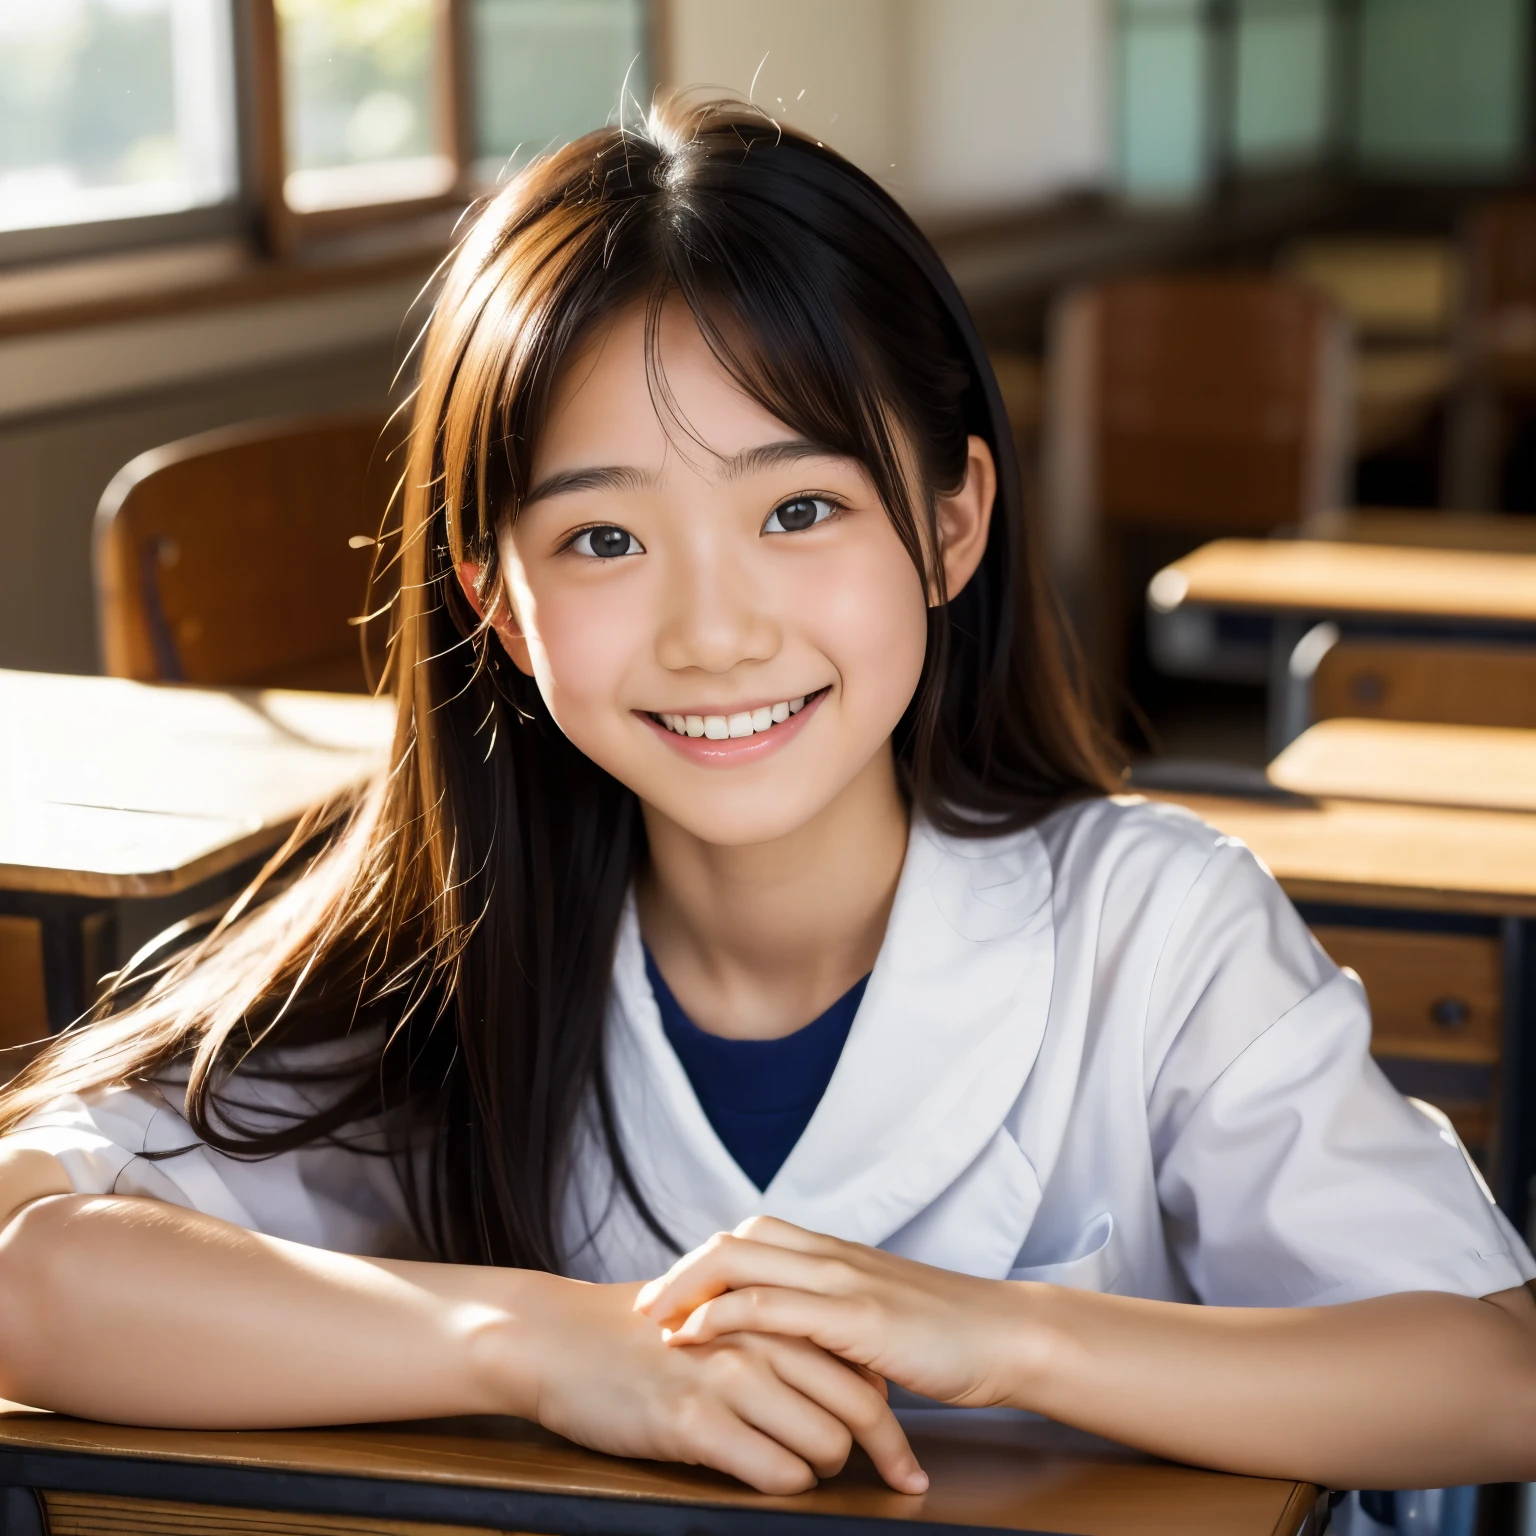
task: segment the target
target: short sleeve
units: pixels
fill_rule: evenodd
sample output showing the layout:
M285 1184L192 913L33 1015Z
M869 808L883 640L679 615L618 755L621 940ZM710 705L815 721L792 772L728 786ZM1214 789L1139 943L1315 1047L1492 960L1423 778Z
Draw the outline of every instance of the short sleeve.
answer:
M271 1156L246 1158L227 1155L202 1143L180 1111L178 1087L118 1086L83 1096L61 1096L5 1136L5 1144L43 1150L58 1159L77 1193L133 1196L175 1204L257 1232L321 1248L376 1257L425 1257L407 1213L393 1162L360 1138L350 1146L329 1142ZM281 1085L263 1085L256 1091L270 1100Z
M1448 1124L1399 1095L1369 1056L1370 1018L1363 987L1328 960L1274 880L1241 844L1223 839L1190 891L1169 932L1149 1001L1150 1127L1159 1198L1170 1242L1196 1295L1209 1304L1302 1305L1338 1303L1417 1289L1480 1296L1516 1287L1536 1276L1531 1252L1498 1210Z

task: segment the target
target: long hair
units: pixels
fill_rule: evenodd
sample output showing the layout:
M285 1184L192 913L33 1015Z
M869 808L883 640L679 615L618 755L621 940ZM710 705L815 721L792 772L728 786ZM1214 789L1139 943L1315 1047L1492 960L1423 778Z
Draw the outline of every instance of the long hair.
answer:
M390 766L358 801L306 826L218 922L121 977L93 1020L67 1032L0 1094L0 1133L59 1095L186 1076L186 1117L206 1144L252 1158L347 1135L357 1124L383 1125L424 1243L446 1260L560 1269L560 1197L577 1118L593 1109L620 1188L647 1214L614 1129L603 1060L603 1022L618 920L646 846L636 797L572 746L466 600L455 575L460 560L479 561L483 602L502 602L496 532L517 515L560 366L597 325L628 305L644 306L652 393L666 403L655 339L663 303L682 300L725 369L752 398L809 441L865 466L912 561L941 600L929 612L925 668L893 742L900 782L913 810L952 835L995 837L1115 782L1063 659L1061 634L1024 516L1018 469L995 381L959 296L925 238L885 192L838 155L736 103L657 107L644 128L601 129L528 166L485 206L445 268L421 346L402 489L385 538L400 573L384 683L399 705ZM945 594L936 549L935 497L963 483L970 433L986 438L999 466L999 491L983 562L961 593ZM278 1125L241 1115L240 1080L261 1075L304 1079L303 1108ZM322 1070L276 1047L340 1040Z

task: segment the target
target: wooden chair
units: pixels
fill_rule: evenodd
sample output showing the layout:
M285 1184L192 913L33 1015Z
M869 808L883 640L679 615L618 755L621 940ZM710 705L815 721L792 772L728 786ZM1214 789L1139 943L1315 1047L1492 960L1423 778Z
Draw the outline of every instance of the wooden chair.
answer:
M1536 729L1536 648L1344 637L1327 649L1318 661L1312 677L1311 716L1315 721L1343 717Z
M30 1057L29 1047L49 1034L43 927L37 918L23 914L0 913L0 1084L8 1080Z
M382 412L326 418L258 422L204 433L143 453L118 472L103 494L96 516L94 559L101 664L109 675L147 681L354 690L369 687L355 618L367 610L374 537L379 534L400 460L386 453ZM375 659L383 640L369 635ZM371 600L377 608L387 594L376 591Z
M1458 337L1459 373L1450 421L1444 499L1448 506L1490 510L1498 505L1507 402L1518 399L1528 405L1536 395L1536 197L1525 195L1492 200L1474 207L1464 222L1462 244L1466 276Z
M1113 689L1124 669L1128 626L1139 612L1145 580L1157 566L1217 534L1265 534L1288 525L1304 528L1325 509L1341 504L1351 443L1350 343L1347 323L1325 298L1302 285L1266 275L1155 276L1117 281L1073 292L1058 305L1051 319L1044 478L1047 542L1056 579L1100 673Z

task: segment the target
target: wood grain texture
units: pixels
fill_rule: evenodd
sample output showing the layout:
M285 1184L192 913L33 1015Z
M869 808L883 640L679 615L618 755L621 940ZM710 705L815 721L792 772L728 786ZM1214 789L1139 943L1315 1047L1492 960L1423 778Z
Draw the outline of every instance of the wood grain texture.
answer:
M0 914L0 1051L37 1041L48 1034L48 1027L42 925L38 919L29 916ZM8 1058L0 1057L0 1082L9 1077L13 1068Z
M395 1480L416 1483L568 1494L619 1500L851 1516L921 1524L949 1524L1070 1533L1074 1536L1215 1536L1291 1536L1302 1528L1318 1490L1291 1481L1239 1477L1165 1463L1057 1425L956 1413L910 1415L907 1426L933 1484L921 1498L898 1494L884 1487L862 1459L809 1493L787 1498L755 1494L729 1478L702 1470L599 1456L518 1420L476 1419L338 1429L232 1433L147 1430L104 1425L33 1413L0 1416L0 1471L5 1447Z
M1150 601L1164 611L1191 604L1238 610L1321 617L1332 615L1383 616L1536 625L1536 554L1398 547L1324 541L1220 539L1160 570L1149 588Z
M1319 469L1342 436L1321 403L1329 390L1327 355L1337 319L1328 302L1299 284L1264 276L1184 276L1119 279L1088 291L1083 300L1097 307L1094 410L1098 509L1103 522L1127 527L1234 532L1305 522L1321 507L1320 479L1334 480L1336 468Z
M1316 723L1282 751L1267 768L1268 777L1276 786L1304 795L1536 812L1536 730L1384 720L1337 718Z
M1181 805L1220 830L1245 842L1268 866L1293 899L1451 912L1536 916L1536 817L1523 813L1329 799L1297 803L1160 792L1146 798Z
M1366 989L1372 1015L1372 1050L1378 1054L1410 1059L1493 1065L1501 1057L1502 947L1496 938L1469 935L1409 932L1325 925L1312 928L1315 936L1336 963L1356 971Z
M96 520L94 557L100 642L105 672L134 680L276 686L316 670L363 690L366 678L356 617L380 605L388 593L369 593L374 541L380 534L399 461L390 461L381 412L351 416L252 423L202 434L141 454L115 476L102 497Z
M1312 713L1315 720L1349 717L1536 729L1536 647L1358 640L1347 638L1336 643L1321 659L1312 679Z
M280 843L305 811L362 783L384 763L395 723L393 702L361 696L282 691L164 688L115 679L0 671L0 889L110 897L175 893Z

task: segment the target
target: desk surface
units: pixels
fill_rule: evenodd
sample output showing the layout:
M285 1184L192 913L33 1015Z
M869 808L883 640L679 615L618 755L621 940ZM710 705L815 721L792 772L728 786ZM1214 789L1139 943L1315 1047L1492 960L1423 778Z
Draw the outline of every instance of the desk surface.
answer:
M1160 791L1147 798L1180 804L1228 834L1239 838L1263 859L1294 900L1362 904L1438 911L1536 917L1536 816L1521 812L1441 807L1333 798L1268 801Z
M387 1481L387 1508L398 1518L526 1519L522 1529L645 1533L730 1531L760 1536L793 1523L807 1535L829 1515L851 1536L854 1527L895 1522L1104 1536L1292 1535L1304 1529L1318 1493L1310 1484L1233 1476L1165 1463L1053 1424L929 1412L907 1416L909 1431L932 1481L928 1494L917 1498L889 1491L864 1462L806 1494L788 1498L754 1494L729 1478L692 1468L602 1457L514 1419L472 1419L329 1430L197 1432L133 1429L22 1412L0 1415L0 1483L196 1502L245 1503L265 1474L270 1498L314 1509L329 1479L335 1511ZM209 1497L220 1472L230 1479L221 1498Z
M1324 512L1308 529L1309 538L1317 540L1444 549L1536 554L1536 518L1519 514L1453 512L1417 509L1349 508Z
M97 677L0 671L0 889L102 896L171 895L277 844L309 807L353 787L384 761L393 727L393 703L355 695L165 687Z
M1536 625L1536 553L1392 546L1339 541L1222 539L1206 545L1158 572L1148 587L1149 602L1161 612L1194 605L1302 616L1352 615L1501 624Z
M1304 732L1269 765L1268 776L1277 786L1303 795L1536 812L1536 730L1527 730L1340 718L1323 721Z

